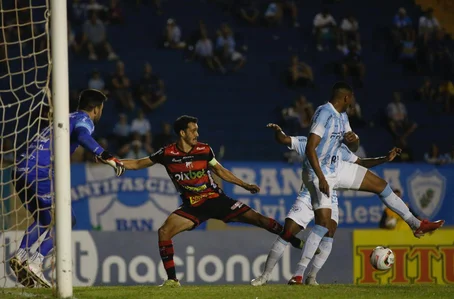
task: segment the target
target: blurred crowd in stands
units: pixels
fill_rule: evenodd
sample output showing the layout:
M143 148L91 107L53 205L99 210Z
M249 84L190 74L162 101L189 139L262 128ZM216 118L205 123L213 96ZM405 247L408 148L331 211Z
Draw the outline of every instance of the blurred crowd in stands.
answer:
M166 22L162 24L161 47L170 51L182 51L182 62L197 63L216 74L236 74L248 63L248 50L243 33L238 31L229 23L220 23L217 29L209 28L203 20L198 21L197 30L187 32L171 14L178 6L172 6L172 1L151 0L147 1L95 0L70 0L68 4L68 45L73 55L92 61L107 60L116 65L113 74L101 69L93 69L85 88L95 88L103 91L114 101L118 111L117 122L109 135L99 139L103 146L116 148L119 157L136 158L145 156L174 140L171 123L164 122L159 130L152 130L149 119L151 113L163 105L169 105L166 91L165 78L161 78L150 63L144 63L141 79L135 83L127 76L125 70L128 66L121 59L121 53L115 52L116 46L107 39L109 26L124 26L126 20L124 6L132 5L152 10L155 15L166 16ZM418 127L418 119L414 119L407 111L405 100L426 103L430 110L433 105L443 105L443 114L454 114L453 46L450 34L434 15L434 10L430 8L417 15L409 15L405 7L396 7L395 15L387 16L386 32L392 49L393 62L402 65L407 75L424 77L424 82L414 93L410 99L404 98L399 90L392 93L388 102L383 108L384 122L394 139L394 145L404 149L399 161L413 161L412 151L407 145L407 139ZM317 52L337 52L342 58L333 66L338 78L353 81L355 89L367 88L366 73L375 71L366 66L362 58L361 27L369 24L359 24L356 16L352 14L336 19L328 7L321 7L320 12L313 16L311 32ZM280 108L280 123L289 135L308 135L310 122L316 108L304 91L317 88L317 79L310 60L300 58L297 53L289 53L286 77L286 83L289 89L297 90L299 95L290 106ZM196 1L216 2L221 10L251 27L264 28L283 27L300 28L299 10L304 7L304 2L295 0L262 1L252 0L191 0ZM364 119L362 111L365 107L357 101L349 110L348 114L353 128L365 128L377 125L373 120ZM427 163L441 164L454 163L454 149L449 153L440 153L437 144L431 144L424 158ZM82 151L73 156L73 161L87 161L93 159ZM76 109L78 90L71 90L70 107ZM291 162L298 161L298 156L287 152L286 159ZM367 148L361 147L357 155L363 157L367 155ZM4 142L4 147L11 147L10 142ZM132 113L136 116L127 118Z

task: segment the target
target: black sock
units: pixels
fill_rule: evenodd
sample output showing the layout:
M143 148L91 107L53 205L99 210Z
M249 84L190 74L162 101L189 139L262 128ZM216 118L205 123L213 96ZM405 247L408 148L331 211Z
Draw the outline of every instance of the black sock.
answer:
M174 251L172 239L167 241L162 241L158 243L160 255L163 262L164 267L166 271L169 280L170 279L177 280L176 275L174 260L173 261Z
M289 231L283 230L280 236L282 239L288 242L294 247L300 249L302 249L304 242L302 242L302 240L296 237Z
M275 220L271 218L269 218L269 222L267 227L266 228L268 231L274 234L278 234L277 235L281 234L282 230L283 230L283 226Z

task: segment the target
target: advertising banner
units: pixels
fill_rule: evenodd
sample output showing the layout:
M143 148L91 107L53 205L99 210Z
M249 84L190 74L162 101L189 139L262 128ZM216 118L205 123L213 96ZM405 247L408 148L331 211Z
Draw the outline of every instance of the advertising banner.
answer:
M427 235L420 239L416 239L409 230L399 231L373 230L355 230L353 233L353 271L354 275L353 279L356 284L408 284L421 283L454 284L454 229L441 229L432 235ZM378 271L373 268L369 261L372 250L378 245L391 248L395 256L395 264L389 271Z
M252 229L235 231L193 231L180 234L174 238L176 272L183 285L224 284L249 284L251 280L261 274L269 250L276 236L264 230ZM72 235L73 270L73 282L75 286L140 285L159 285L167 277L159 255L157 232L118 232L74 231ZM321 283L352 283L352 249L351 231L340 230L336 237L331 255L324 268L320 271L317 279ZM272 273L270 283L288 283L299 259L302 251L288 246L283 256ZM10 259L18 245L23 232L8 232L0 235L6 246L0 246L0 256ZM0 287L14 287L16 280L7 262L0 265ZM50 269L55 265L50 257L45 260L46 276L51 281Z
M397 164L391 163L375 167L371 170L381 177L388 181L393 189L398 189L402 192L403 198L420 217L431 219L446 219L446 225L454 225L454 201L450 200L454 195L454 184L448 184L448 181L454 181L454 166L450 165L438 167L426 164ZM231 197L241 200L260 212L279 221L283 222L288 211L291 207L301 186L301 168L282 163L269 163L253 162L249 163L225 162L224 166L231 170L235 175L248 182L253 182L260 186L261 192L253 195L236 185L225 184L224 189ZM339 226L346 228L377 228L383 211L384 206L378 197L371 193L356 191L339 191Z
M157 165L147 169L136 171L127 171L122 177L116 177L111 169L106 165L81 164L72 166L72 194L73 206L77 219L76 229L85 230L120 231L156 231L170 213L177 208L181 201L163 166ZM446 225L454 225L454 201L445 199L454 198L454 184L448 184L449 180L454 181L454 166L435 167L427 164L385 164L372 170L388 181L392 187L401 190L404 199L420 217L431 219L446 219ZM261 189L260 193L253 194L235 185L224 183L223 188L230 197L240 200L266 216L274 218L283 224L286 215L293 203L301 186L301 172L300 167L283 163L253 162L249 163L225 162L224 166L245 181L259 185ZM339 191L339 226L346 228L377 228L383 211L384 206L377 196L370 193L355 191ZM234 226L244 226L244 224L230 224ZM205 229L203 225L197 229Z
M77 164L71 166L72 206L77 219L76 229L85 230L120 231L156 231L170 213L178 207L181 200L173 184L169 178L163 166L157 164L151 168L135 171L127 171L122 177L116 177L110 166L89 164Z

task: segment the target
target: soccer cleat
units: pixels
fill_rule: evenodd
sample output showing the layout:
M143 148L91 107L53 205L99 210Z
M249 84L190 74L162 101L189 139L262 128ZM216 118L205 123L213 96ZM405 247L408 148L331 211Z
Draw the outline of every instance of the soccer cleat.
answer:
M15 257L12 257L9 262L11 268L17 278L19 283L26 287L31 288L35 287L35 283L33 279L28 275L26 270L24 268L24 264L20 262L19 258Z
M178 279L169 279L165 281L164 280L163 284L160 285L160 287L180 287L181 285Z
M43 273L42 270L42 265L38 263L31 262L27 262L24 267L24 268L27 272L29 276L31 276L34 281L39 285L45 288L51 288L52 286L50 282L45 278Z
M308 285L320 285L317 282L315 277L309 276L308 276L305 281L305 284Z
M268 278L263 275L260 275L260 276L252 280L250 284L253 286L261 286L266 284L268 280Z
M289 280L288 285L302 285L303 283L303 277L301 276L295 276L293 277Z
M414 236L417 238L419 238L423 236L427 233L433 232L439 228L442 227L445 222L444 220L440 220L433 222L431 222L426 219L422 221L421 220L420 227L414 231Z

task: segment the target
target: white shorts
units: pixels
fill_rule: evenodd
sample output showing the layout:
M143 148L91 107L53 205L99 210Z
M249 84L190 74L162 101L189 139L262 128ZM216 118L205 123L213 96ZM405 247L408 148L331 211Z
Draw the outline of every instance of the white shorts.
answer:
M333 174L325 176L329 186L329 190L330 196L333 192L333 190L358 190L366 174L367 169L357 164L341 161L339 161L337 172ZM307 172L303 172L303 181L310 193L312 205L314 210L325 208L332 208L331 198L319 190L319 182L318 177L314 175L310 177Z
M288 218L292 220L299 225L305 229L308 225L314 218L314 212L312 206L309 202L305 202L301 200L296 200L288 213L286 218ZM331 207L331 219L338 223L339 212L338 211L338 203L333 203Z

